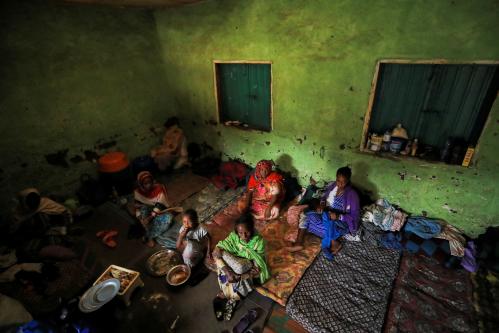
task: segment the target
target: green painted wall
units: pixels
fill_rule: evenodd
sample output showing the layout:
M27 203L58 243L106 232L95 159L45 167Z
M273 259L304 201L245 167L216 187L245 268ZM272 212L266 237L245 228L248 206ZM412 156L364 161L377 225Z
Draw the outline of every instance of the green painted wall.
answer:
M182 117L191 137L200 142L205 141L230 157L239 157L252 164L262 158L273 158L284 169L293 171L305 184L310 174L319 179L331 179L339 166L350 164L353 168L355 182L372 191L375 196L387 198L416 214L426 211L431 215L443 218L474 236L487 226L499 224L498 156L499 102L494 105L489 122L481 140L477 166L469 168L426 163L422 161L394 161L359 153L358 148L376 60L385 58L426 59L445 58L453 61L498 60L499 6L498 1L422 1L347 1L317 0L313 1L215 0L191 6L155 11L157 30L168 75L166 81L172 94L167 103ZM216 117L212 60L272 60L274 129L271 133L243 131L214 124ZM402 181L399 173L407 173ZM451 213L445 204L456 212Z
M114 149L121 149L133 156L146 153L160 139L150 131L151 126L161 126L164 121L168 102L165 75L152 12L147 10L77 5L51 1L23 1L9 0L0 2L0 132L2 136L0 147L0 207L7 207L14 193L26 186L34 185L45 191L60 192L71 192L77 184L80 173L84 171L95 172L95 164L85 161L75 163L69 160L76 156L84 156L83 151L88 150L99 154ZM68 168L48 164L45 155L67 149Z
M87 150L99 153L115 149L125 150L132 157L145 153L160 139L150 128L161 124L168 115L179 115L192 141L206 142L229 157L239 157L252 164L262 158L273 158L283 169L291 171L306 183L310 174L319 179L331 179L339 166L351 164L355 181L378 197L385 197L414 213L424 211L447 220L474 236L488 225L499 225L498 180L499 100L494 105L489 122L481 139L477 165L469 169L417 161L395 161L358 153L358 148L376 60L389 58L424 59L444 58L452 61L499 60L498 1L343 1L321 0L307 1L213 0L187 6L153 11L149 10L73 5L50 1L6 1L0 2L0 130L3 136L0 142L0 208L8 206L13 193L25 186L34 185L46 190L61 191L74 188L81 171L95 171L95 163L69 161ZM217 125L212 60L272 60L274 130L270 133L240 130ZM48 164L44 155L67 149L68 168ZM98 146L115 141L116 145ZM406 173L403 181L398 173Z

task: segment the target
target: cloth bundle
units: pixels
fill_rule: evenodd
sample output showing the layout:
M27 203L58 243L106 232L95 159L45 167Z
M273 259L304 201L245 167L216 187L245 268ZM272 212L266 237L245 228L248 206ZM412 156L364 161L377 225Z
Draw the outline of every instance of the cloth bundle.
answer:
M466 240L462 234L460 230L444 221L439 220L441 227L441 233L434 237L437 238L444 239L449 241L451 255L459 257L463 257L465 253Z
M415 234L424 239L429 239L435 237L441 233L441 225L435 220L429 219L425 217L421 216L414 217L409 217L406 224L404 229L406 232L410 232Z
M362 221L367 221L372 223L379 227L385 231L399 231L403 226L405 222L408 215L403 211L398 209L394 206L390 204L388 200L384 199L380 199L376 201L376 203L371 205L366 208L362 216Z

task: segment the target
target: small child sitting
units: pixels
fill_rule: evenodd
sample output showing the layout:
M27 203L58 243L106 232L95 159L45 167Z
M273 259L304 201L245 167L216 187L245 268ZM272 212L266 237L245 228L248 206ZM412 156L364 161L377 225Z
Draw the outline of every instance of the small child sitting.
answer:
M197 212L192 209L188 209L183 214L182 219L183 225L180 229L176 245L177 250L182 253L183 260L185 264L192 268L198 264L204 257L204 251L206 251L209 256L210 243L211 239L206 229L203 225L199 224Z

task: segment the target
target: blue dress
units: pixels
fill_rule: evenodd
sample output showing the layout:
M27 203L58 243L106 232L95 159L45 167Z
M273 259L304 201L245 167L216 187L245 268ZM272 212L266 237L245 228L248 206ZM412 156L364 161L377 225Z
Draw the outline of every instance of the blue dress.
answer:
M322 221L324 228L324 234L321 245L324 256L331 261L334 257L330 250L331 242L335 240L349 232L349 228L347 223L343 221L339 220L332 220L330 217L328 212L322 212ZM336 210L344 211L344 195L335 197L331 207Z
M169 213L159 215L155 216L147 226L146 228L146 234L145 236L149 239L153 239L159 244L163 246L167 246L167 237L166 233L172 224L173 220L173 215ZM141 217L146 217L150 215L154 207L144 205L140 207L140 213Z

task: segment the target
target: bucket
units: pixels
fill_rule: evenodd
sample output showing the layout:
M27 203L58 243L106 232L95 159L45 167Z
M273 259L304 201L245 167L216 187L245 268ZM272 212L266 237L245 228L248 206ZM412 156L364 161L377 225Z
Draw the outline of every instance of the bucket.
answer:
M110 191L114 187L120 196L131 193L133 189L133 181L134 181L128 159L125 153L121 152L110 152L99 158L98 162L99 178L103 185Z
M398 154L402 150L403 146L406 141L405 139L399 138L392 138L390 145L390 152L394 154Z

